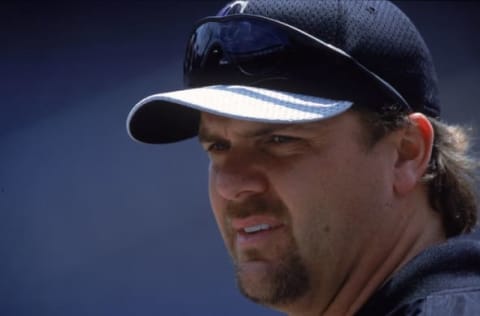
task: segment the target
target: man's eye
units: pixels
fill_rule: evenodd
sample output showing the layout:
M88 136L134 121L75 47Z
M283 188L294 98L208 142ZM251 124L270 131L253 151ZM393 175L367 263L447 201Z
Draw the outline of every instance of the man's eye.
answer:
M210 144L206 147L206 151L209 152L215 152L224 151L229 149L229 144L225 142L215 142Z
M283 144L292 142L296 140L297 140L297 138L289 136L279 135L272 135L269 140L268 142L270 143L277 144Z

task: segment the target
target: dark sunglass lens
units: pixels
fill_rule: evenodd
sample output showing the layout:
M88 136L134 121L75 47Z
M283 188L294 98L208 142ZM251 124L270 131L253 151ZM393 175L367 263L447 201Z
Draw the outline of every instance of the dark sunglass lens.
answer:
M223 69L229 72L236 71L239 75L242 74L256 80L260 77L281 75L281 69L286 58L288 43L288 37L276 28L262 21L233 20L225 22L208 22L198 27L192 36L190 40L186 55L184 69L187 86L192 84L191 79L202 73L218 73Z
M232 21L223 24L220 30L220 41L227 57L234 63L235 63L240 71L247 75L254 76L261 76L278 74L279 68L285 55L287 39L276 29L265 23L258 21Z

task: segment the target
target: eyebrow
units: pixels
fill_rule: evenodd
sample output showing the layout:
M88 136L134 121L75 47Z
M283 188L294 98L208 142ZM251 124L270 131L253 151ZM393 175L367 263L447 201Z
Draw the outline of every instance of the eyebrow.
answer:
M307 130L312 128L309 124L274 124L266 126L257 128L239 133L239 135L244 138L256 138L281 132L286 131L290 131ZM216 141L224 139L222 137L217 135L213 132L209 131L205 126L200 126L198 134L198 138L200 143L207 143Z

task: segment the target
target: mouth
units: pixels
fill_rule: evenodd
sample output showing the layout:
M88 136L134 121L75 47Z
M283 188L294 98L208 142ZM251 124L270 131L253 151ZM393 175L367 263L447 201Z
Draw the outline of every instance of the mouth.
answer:
M262 223L264 224L260 224L243 228L240 232L243 232L249 234L257 233L258 232L272 229L272 226L268 225L270 224L266 224Z
M238 248L253 247L259 247L275 241L275 237L286 225L280 220L274 217L261 215L263 216L251 216L244 219L236 219L232 220L232 225L236 233L235 242Z

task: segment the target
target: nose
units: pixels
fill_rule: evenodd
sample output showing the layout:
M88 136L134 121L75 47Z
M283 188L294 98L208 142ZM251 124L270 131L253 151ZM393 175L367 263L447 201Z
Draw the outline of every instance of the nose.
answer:
M264 171L253 163L251 158L245 157L237 157L226 161L220 165L210 164L210 189L214 191L213 193L222 197L223 199L231 201L241 201L253 195L261 193L266 191L268 187L268 182L267 177Z

